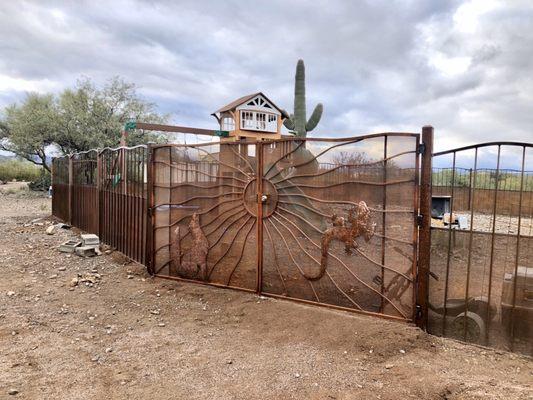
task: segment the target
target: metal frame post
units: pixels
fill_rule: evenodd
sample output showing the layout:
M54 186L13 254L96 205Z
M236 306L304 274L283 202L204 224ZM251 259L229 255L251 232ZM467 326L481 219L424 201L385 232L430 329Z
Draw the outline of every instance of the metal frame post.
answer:
M416 287L417 295L417 304L416 323L422 330L427 330L428 316L429 273L430 267L431 227L431 200L432 192L431 188L432 174L432 160L434 129L430 126L424 126L422 129L422 141L423 149L421 165L420 194L420 202L419 213L421 220L419 227L419 245L418 264L417 283Z
M153 226L153 148L151 143L148 143L146 150L146 164L147 178L146 201L147 206L145 212L146 223L145 228L145 261L148 273L154 276L153 253L153 235L154 231Z

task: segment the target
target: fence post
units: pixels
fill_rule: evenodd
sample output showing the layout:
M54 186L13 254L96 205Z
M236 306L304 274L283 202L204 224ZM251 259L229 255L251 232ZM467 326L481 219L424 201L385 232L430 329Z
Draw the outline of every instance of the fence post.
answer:
M153 253L153 235L154 231L153 226L153 148L151 143L148 143L146 149L147 157L146 162L147 180L146 205L145 216L146 220L145 229L145 263L149 274L154 276Z
M100 153L97 148L96 153L96 180L97 202L97 213L96 211L97 217L97 233L101 241L102 239L101 224L101 208L102 210L101 201L101 160Z
M72 205L73 199L73 168L72 155L70 155L68 159L69 159L68 171L69 175L69 183L68 181L69 187L68 185L69 190L68 194L69 214L69 218L68 222L71 226L73 223L72 209L73 209Z
M432 126L424 126L422 129L422 139L423 149L421 165L420 196L420 207L419 214L421 217L421 223L419 226L419 250L418 261L417 284L417 303L416 324L423 330L427 330L428 314L428 293L430 260L431 234L431 202L432 164L433 138L434 132Z

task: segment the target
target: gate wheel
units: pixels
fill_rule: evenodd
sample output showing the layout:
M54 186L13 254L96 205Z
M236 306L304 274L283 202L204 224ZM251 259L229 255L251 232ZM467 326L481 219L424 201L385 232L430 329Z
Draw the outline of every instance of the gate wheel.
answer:
M465 329L466 331L466 341L476 343L481 342L485 335L485 324L482 317L471 311L467 311L455 317L452 324L452 337L461 340L465 340Z

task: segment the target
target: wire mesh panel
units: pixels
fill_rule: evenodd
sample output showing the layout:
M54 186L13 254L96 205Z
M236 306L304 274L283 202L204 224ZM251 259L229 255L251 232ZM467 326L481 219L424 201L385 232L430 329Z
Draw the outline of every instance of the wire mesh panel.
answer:
M156 275L194 280L219 285L255 290L257 283L257 253L256 224L257 190L256 179L257 161L254 143L236 142L224 144L217 143L192 146L168 145L154 147L152 160L153 170L153 206L152 210L154 271Z
M53 159L52 164L52 215L59 218L64 221L70 221L69 200L69 157L59 157Z
M145 146L137 146L132 148L104 149L100 154L99 181L100 195L99 203L100 211L100 234L103 241L125 254L132 259L145 264L147 193L147 152Z
M73 225L87 232L98 234L98 200L97 177L97 150L89 150L91 151L74 154L71 159L72 163L72 175L71 221Z
M263 144L262 168L263 176L261 192L263 236L262 289L264 293L335 306L407 320L412 320L414 313L414 289L417 234L414 215L418 206L418 134L380 134L343 140L288 139Z
M533 174L527 171L533 170L533 148L532 144L495 143L487 145L479 145L435 154L433 159L434 171L433 176L434 214L432 219L431 274L429 296L430 308L428 328L432 333L506 349L533 354ZM439 213L438 201L442 201L442 196L449 196L447 212Z

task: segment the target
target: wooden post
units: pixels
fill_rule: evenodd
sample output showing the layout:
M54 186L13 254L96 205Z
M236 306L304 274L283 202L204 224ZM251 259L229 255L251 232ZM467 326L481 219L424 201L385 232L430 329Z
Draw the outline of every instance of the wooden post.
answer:
M153 254L153 237L154 231L153 226L154 224L153 217L153 149L152 144L148 143L146 150L147 157L146 158L147 185L146 194L146 205L145 216L146 220L145 229L145 264L150 275L154 275Z
M420 192L420 208L419 213L421 220L419 227L419 251L417 281L417 304L416 323L421 329L426 330L428 321L428 294L430 259L431 233L431 199L432 195L431 191L432 173L433 131L433 127L425 125L422 129L422 156L421 169Z

